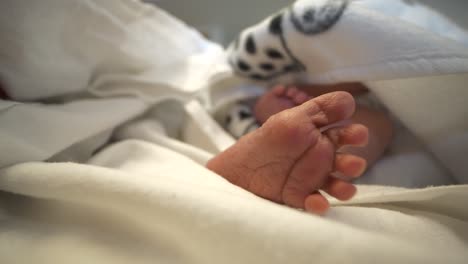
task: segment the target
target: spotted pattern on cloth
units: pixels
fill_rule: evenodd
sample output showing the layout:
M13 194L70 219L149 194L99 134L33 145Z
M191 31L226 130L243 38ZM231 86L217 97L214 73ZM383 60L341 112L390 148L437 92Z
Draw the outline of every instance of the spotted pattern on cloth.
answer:
M348 0L303 0L271 16L264 26L246 29L228 48L229 62L235 73L242 77L257 81L271 81L281 76L301 73L307 70L305 64L298 59L299 56L292 51L285 36L285 30L293 30L308 38L312 38L329 30L338 22L348 5ZM252 115L253 110L241 102L230 107L224 125L227 131L237 138L259 126Z
M295 8L291 6L270 17L268 22L266 31L269 36L264 36L265 30L256 29L252 30L247 29L245 33L240 35L230 46L229 53L230 63L235 72L240 76L260 81L266 81L271 80L283 75L298 73L307 70L305 66L291 50L285 37L284 31L286 26L305 36L312 37L325 32L333 27L339 20L348 5L348 0L327 0L325 1L310 1L310 6L301 6L301 8Z

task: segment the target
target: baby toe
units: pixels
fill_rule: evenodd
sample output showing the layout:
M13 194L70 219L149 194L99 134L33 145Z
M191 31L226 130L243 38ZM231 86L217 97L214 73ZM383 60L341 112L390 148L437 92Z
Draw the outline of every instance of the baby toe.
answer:
M330 206L329 202L328 201L323 195L318 192L314 192L314 193L308 196L305 200L304 205L304 209L308 212L320 215L322 215L327 212Z
M357 191L356 187L352 184L350 183L336 178L330 177L323 189L325 192L339 200L345 201L350 199L355 195Z
M363 146L367 145L368 141L369 133L368 128L363 125L359 124L352 124L342 127L337 127L329 129L325 133L334 144L338 148L348 145L353 146Z
M361 176L364 172L366 168L367 164L366 160L360 157L354 155L348 154L337 154L335 157L335 171L336 171L346 176L351 177L357 177Z

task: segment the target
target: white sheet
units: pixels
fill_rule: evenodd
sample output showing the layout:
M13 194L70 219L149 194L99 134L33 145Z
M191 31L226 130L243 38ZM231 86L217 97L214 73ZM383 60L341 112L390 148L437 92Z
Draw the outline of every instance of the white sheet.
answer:
M2 196L0 254L4 263L152 263L156 262L167 263L284 263L292 261L296 263L375 263L377 259L381 263L464 263L468 255L466 248L468 241L468 215L464 202L468 197L468 186L433 188L413 191L379 187L361 190L355 200L346 206L332 208L327 217L317 217L266 201L230 184L185 156L165 148L143 141L127 140L108 147L91 161L92 165L29 163L10 168L1 172L0 185L2 189L27 196Z
M14 103L0 100L0 130L2 134L0 164L0 262L5 263L259 263L339 263L352 261L358 263L464 263L468 257L468 212L465 205L468 189L467 185L411 190L386 187L360 188L356 199L332 208L326 217L313 216L263 200L230 184L221 177L205 169L203 165L211 156L233 142L215 123L208 113L218 98L242 81L233 77L224 62L222 50L162 11L133 1L70 1L46 0L39 2L9 0L0 2L0 34L3 43L0 47L1 73L9 87L8 91L15 100L43 100L42 104L28 102ZM436 43L420 41L409 49L391 49L403 57L407 51L430 48L440 49L440 59L404 61L407 67L401 77L396 70L387 75L384 69L374 79L418 76L440 74L463 72L468 66L465 50L455 43L447 53ZM83 141L97 142L81 158L89 157L104 141L93 141L93 136L105 139L105 133L117 128L113 138L117 142L103 148L85 164L61 162L45 163L40 161L51 158L55 161L73 160ZM173 99L183 112L171 111L174 127L160 117L162 110L153 107L169 98ZM415 101L396 101L405 103L397 114L410 126L419 116L403 119L405 107ZM388 28L386 23L372 31L390 34L386 28L405 30L405 23ZM380 61L391 54L377 53L367 61ZM421 127L420 138L430 142L430 131ZM391 106L393 97L383 92L378 95ZM398 23L385 15L373 12L372 17ZM421 93L421 98L430 102L438 102L428 93ZM360 24L369 17L354 16ZM166 135L186 139L184 144ZM360 14L370 14L365 8L359 7ZM373 75L359 68L363 77ZM446 120L441 113L441 119L430 120L435 123ZM466 109L460 100L455 107ZM455 124L464 124L462 119Z
M153 104L170 99L182 101L188 101L194 98L196 92L205 87L213 72L228 67L220 62L224 57L222 48L218 45L204 40L201 35L161 10L137 1L72 1L50 0L46 2L6 0L0 2L0 39L2 43L0 50L0 75L6 91L15 102L13 107L11 102L0 100L0 136L0 167L26 161L38 161L47 159L78 142L112 129L128 120L141 114ZM45 104L35 103L46 100ZM57 133L54 128L60 128Z
M468 165L466 161L468 156L468 107L466 101L468 97L468 90L466 86L468 79L468 74L454 74L419 78L410 78L397 80L372 82L368 84L376 95L381 99L418 138L424 142L426 146L448 170L457 182L467 184L468 180Z

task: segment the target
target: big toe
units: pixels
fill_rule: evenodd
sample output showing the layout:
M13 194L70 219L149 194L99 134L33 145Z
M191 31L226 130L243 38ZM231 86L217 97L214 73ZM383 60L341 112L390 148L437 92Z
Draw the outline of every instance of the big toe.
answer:
M349 93L343 92L335 92L329 94L323 95L310 100L299 106L285 110L273 116L266 121L255 135L259 144L265 147L264 149L265 153L284 153L284 155L293 159L298 159L309 149L317 144L318 140L324 136L320 132L319 128L338 122L351 117L355 109L355 105L353 97ZM329 149L329 146L324 147Z
M355 103L354 99L352 95L346 92L333 92L317 97L306 102L300 106L301 110L307 112L311 117L311 122L313 122L315 126L319 128L333 124L350 118L354 114L355 108Z
M286 110L274 115L266 121L260 129L259 137L261 137L260 141L265 141L264 146L265 144L272 153L288 153L288 156L298 159L307 149L317 144L317 140L323 135L319 132L319 128L350 118L354 112L355 108L355 103L353 98L349 93L343 92L334 92L311 99L303 104Z

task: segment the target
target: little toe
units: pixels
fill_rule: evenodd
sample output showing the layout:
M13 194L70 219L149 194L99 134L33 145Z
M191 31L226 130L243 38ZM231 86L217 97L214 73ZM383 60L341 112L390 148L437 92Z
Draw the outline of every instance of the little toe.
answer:
M318 192L314 192L314 193L309 195L305 200L304 205L304 209L308 212L320 215L322 215L327 212L330 206L329 202L328 201L323 195Z
M350 199L355 195L357 191L356 187L352 184L348 182L336 178L330 177L323 189L325 192L339 200L345 201Z
M329 129L325 133L329 138L333 142L337 149L343 146L349 145L352 146L359 146L363 147L367 145L369 136L368 128L363 125L359 124L352 124L342 127L338 127Z
M336 171L346 176L355 178L361 176L364 172L366 168L367 164L366 160L360 157L354 155L348 154L337 154L335 157L335 171Z

